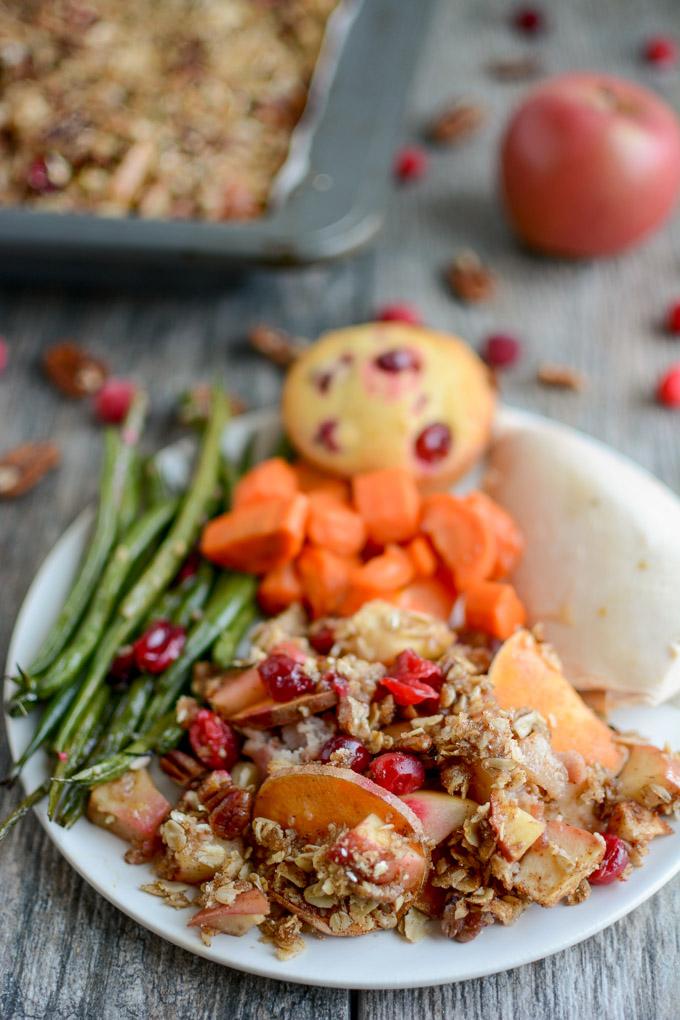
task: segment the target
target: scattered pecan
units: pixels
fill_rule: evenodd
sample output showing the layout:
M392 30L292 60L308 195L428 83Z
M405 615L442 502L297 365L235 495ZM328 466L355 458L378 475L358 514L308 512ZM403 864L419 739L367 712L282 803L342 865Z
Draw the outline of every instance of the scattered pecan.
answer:
M437 114L430 123L427 130L427 134L430 140L438 144L446 145L456 143L468 137L477 131L485 119L486 113L482 107L476 104L465 102L459 102L446 107Z
M100 390L108 375L108 368L104 362L90 354L71 341L65 341L48 348L43 357L43 367L48 377L57 388L68 397L76 399L91 395Z
M555 388L577 391L582 391L586 385L586 377L568 366L551 363L542 363L537 370L537 381L543 385Z
M299 340L284 330L264 324L258 324L251 329L248 335L249 343L256 351L276 364L285 367L292 363L300 354L303 346Z
M224 796L233 786L230 774L225 770L214 770L207 775L197 788L197 795L202 805L209 811L218 806Z
M178 419L183 426L198 427L204 426L210 416L212 388L209 384L198 384L183 392L179 398ZM237 416L247 411L247 406L241 398L231 394L227 394L230 416Z
M496 283L494 274L485 266L474 252L468 250L459 253L447 268L445 274L447 282L455 295L462 301L473 303L479 302L489 299L495 291Z
M192 756L179 750L173 750L159 758L159 764L162 770L178 785L184 787L189 787L196 784L206 773L205 767Z
M498 59L487 63L487 71L494 77L502 81L520 81L534 78L543 73L543 67L541 62L536 56L526 55L518 58Z
M215 836L224 839L233 839L241 835L248 826L250 822L254 797L252 791L233 786L212 810L209 816L209 822Z
M20 496L35 486L47 473L58 465L60 458L59 448L49 441L40 443L26 443L10 451L0 458L0 498L12 498Z

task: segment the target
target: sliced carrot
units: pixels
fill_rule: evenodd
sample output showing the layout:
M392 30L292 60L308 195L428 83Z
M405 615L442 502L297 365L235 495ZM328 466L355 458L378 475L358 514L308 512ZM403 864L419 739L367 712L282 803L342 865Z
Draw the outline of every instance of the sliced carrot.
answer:
M274 615L283 611L294 603L302 600L303 590L294 563L287 563L270 571L262 578L258 590L258 601L263 611L269 615Z
M223 566L255 574L263 574L293 560L301 550L304 539L308 506L307 496L300 494L287 498L277 498L240 507L214 519L205 526L201 540L201 551L209 559Z
M233 505L234 509L275 498L289 498L295 495L299 490L297 475L289 463L282 458L276 457L261 462L248 471L237 484L234 491Z
M436 556L428 539L422 535L418 535L405 546L405 550L409 556L413 565L415 576L418 578L428 578L435 574L437 567L437 561Z
M357 475L353 479L353 496L355 507L365 521L369 537L378 544L385 545L389 543L408 541L416 534L420 515L420 495L413 475L405 468L386 468Z
M497 558L491 575L491 579L500 579L508 576L516 566L524 550L524 537L510 514L486 494L480 491L475 491L468 494L464 499L465 503L484 519L494 532L497 545Z
M426 497L423 503L422 531L429 537L443 562L450 572L458 590L463 591L471 585L489 578L496 564L497 552L495 535L483 517L477 513L460 498L448 494L440 493Z
M465 594L465 607L466 623L469 628L480 630L504 641L526 623L526 609L511 584L491 581L482 581L469 587Z
M307 494L322 491L334 495L344 502L349 502L350 492L348 483L341 479L325 473L307 462L302 460L294 463L291 467L296 474L299 490Z
M351 576L355 561L338 555L329 550L309 545L303 550L297 561L297 568L306 600L314 618L331 615L339 611L349 588Z
M325 548L342 556L352 556L359 553L366 541L366 528L361 516L327 491L316 491L309 495L309 512L307 524L307 538L315 545Z
M408 611L423 613L444 620L448 620L455 600L455 596L450 589L436 577L428 577L416 579L400 591L391 599L398 607Z
M357 567L352 573L348 592L341 609L343 615L353 615L365 602L386 597L401 589L413 580L414 574L412 563L407 553L398 546L389 544L383 552Z

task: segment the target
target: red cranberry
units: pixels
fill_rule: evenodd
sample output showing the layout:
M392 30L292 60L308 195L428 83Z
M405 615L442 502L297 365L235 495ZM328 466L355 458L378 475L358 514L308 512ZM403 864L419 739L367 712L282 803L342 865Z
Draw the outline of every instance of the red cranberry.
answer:
M428 166L428 159L426 153L421 148L414 146L404 147L397 155L394 164L394 171L397 178L402 182L413 181L423 177L427 170Z
M161 673L179 658L186 641L186 634L184 628L171 624L168 620L160 619L153 622L149 627L133 645L133 650L135 662L139 670L155 675Z
M327 393L331 386L335 374L330 370L317 373L314 377L314 384L318 391L323 394Z
M659 403L669 408L676 408L680 407L680 363L667 371L661 378L657 386L656 396Z
M178 586L190 578L194 577L198 571L202 558L198 551L193 551L187 557L177 573L173 583Z
M404 303L394 303L385 306L377 311L376 317L378 321L387 322L401 322L413 325L421 325L422 319L416 308L411 305Z
M435 663L421 657L411 649L406 649L396 657L390 673L399 679L407 682L415 680L428 684L438 692L443 683L444 678L441 668Z
M629 862L629 854L624 842L618 837L612 834L607 833L603 834L606 845L604 857L598 869L591 874L588 879L591 885L608 885L621 878Z
M315 687L312 679L304 673L302 666L287 654L275 652L258 665L258 670L261 678L273 699L279 702L286 702L310 692Z
M421 366L421 361L417 352L408 348L396 348L383 353L376 358L375 361L376 366L383 371L390 373L397 374L406 371L419 371Z
M667 331L675 335L680 334L680 301L679 301L672 304L667 311L666 322Z
M355 738L349 736L339 735L328 740L321 749L320 760L324 763L330 763L332 753L339 750L349 752L351 759L348 767L359 773L363 773L367 768L370 762L370 754L363 744Z
M643 53L645 58L648 62L658 66L671 67L677 63L678 57L678 46L675 40L671 37L659 35L649 38L645 44Z
M536 34L544 30L545 26L545 18L542 11L533 7L521 7L515 13L513 17L513 24L515 28L527 34Z
M505 334L495 334L488 337L483 347L482 357L489 366L495 368L505 368L514 365L519 359L521 355L521 344L515 337Z
M55 186L50 179L48 167L46 161L43 157L38 157L33 160L27 172L26 182L29 188L35 192L43 194L51 192L55 190Z
M390 677L380 679L380 684L386 688L392 695L396 704L400 706L416 705L431 700L438 701L438 695L436 690L428 684L415 679L408 681Z
M113 378L107 380L94 397L94 408L97 418L104 423L116 424L121 422L127 414L131 402L136 392L136 387L131 381Z
M419 459L426 463L431 464L443 460L449 454L452 440L450 428L443 423L433 423L422 430L417 437L415 443L415 451Z
M423 786L426 777L425 768L421 761L412 755L401 752L387 752L374 759L369 767L368 775L375 783L396 795L401 796L413 792Z
M109 668L108 675L114 686L124 686L130 681L137 671L134 648L132 644L121 647L113 660Z
M210 710L203 708L198 711L194 720L189 729L189 740L194 753L204 764L213 769L229 769L235 764L239 756L239 749L237 737L231 726Z
M329 655L335 642L335 635L333 629L327 626L322 626L312 633L309 637L309 641L312 648L320 655L326 656Z
M8 363L9 357L9 349L7 344L4 339L0 338L0 374L2 374L6 368Z
M332 671L327 671L322 678L323 682L333 690L339 699L344 698L348 693L348 683L346 678Z
M319 424L314 438L317 443L323 446L330 452L337 453L340 449L336 434L338 423L335 419L329 419Z

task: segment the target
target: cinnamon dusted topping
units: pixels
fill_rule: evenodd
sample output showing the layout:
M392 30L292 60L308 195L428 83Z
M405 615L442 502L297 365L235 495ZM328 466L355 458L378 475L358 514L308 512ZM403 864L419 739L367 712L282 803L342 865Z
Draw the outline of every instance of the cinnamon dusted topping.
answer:
M570 390L579 392L585 389L587 381L585 376L568 366L551 363L542 363L537 370L537 381L543 385L554 388Z
M0 499L16 498L29 491L50 471L56 467L60 460L60 451L54 443L44 442L40 443L27 443L17 447L0 457Z
M90 354L73 342L66 341L48 348L43 357L43 366L46 374L50 380L62 393L71 398L80 398L94 394L101 388L109 373L108 368L104 362Z
M456 102L443 109L433 118L428 127L427 134L430 140L438 144L445 145L453 144L465 139L476 133L486 118L486 111L480 105L468 102Z
M277 957L283 961L293 958L305 949L305 943L302 937L302 920L289 912L280 917L267 919L260 925L263 941L272 942L276 948Z
M482 302L492 297L496 289L496 280L494 274L485 266L473 251L465 251L458 254L446 270L445 276L448 284L454 294L462 301L472 303Z

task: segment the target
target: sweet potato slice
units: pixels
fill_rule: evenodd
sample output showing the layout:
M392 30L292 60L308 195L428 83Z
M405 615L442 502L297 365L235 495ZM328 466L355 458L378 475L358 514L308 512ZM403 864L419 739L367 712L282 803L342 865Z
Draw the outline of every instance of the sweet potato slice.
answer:
M558 752L572 750L580 752L589 764L598 763L615 773L621 766L623 755L607 725L594 714L563 675L556 659L540 646L528 631L520 630L504 643L493 661L489 676L499 703L505 709L533 708L541 713L550 728L553 748Z
M227 670L221 677L211 680L211 685L207 692L207 698L212 708L225 718L230 718L250 706L263 701L269 697L268 691L261 678L256 666L243 670Z
M337 703L337 694L331 690L324 690L303 695L288 702L278 702L268 697L244 708L240 711L227 717L233 725L257 729L267 729L277 726L284 726L298 721L303 718L329 710Z

